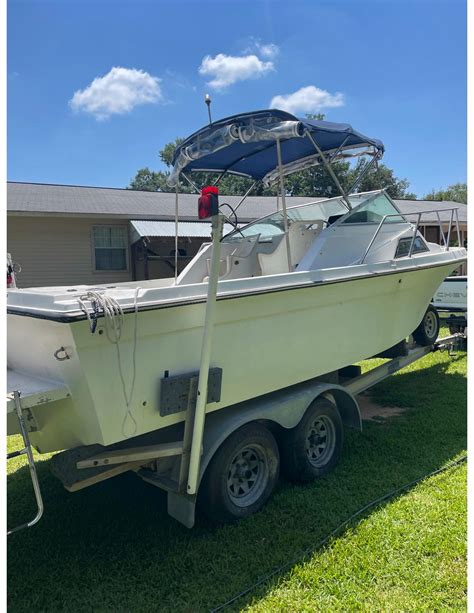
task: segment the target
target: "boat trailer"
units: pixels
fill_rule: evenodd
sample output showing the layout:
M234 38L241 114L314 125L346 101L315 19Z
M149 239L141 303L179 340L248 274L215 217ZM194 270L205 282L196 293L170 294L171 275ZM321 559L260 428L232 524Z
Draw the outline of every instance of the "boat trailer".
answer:
M133 471L146 481L168 492L168 513L190 529L194 524L197 494L187 494L187 487L190 465L198 381L198 376L194 373L189 376L187 409L184 423L107 447L99 445L84 446L58 453L52 459L52 472L60 479L67 490L74 492L128 471ZM448 351L450 355L459 350L466 350L466 334L457 333L437 340L433 345L422 347L405 345L405 350L395 357L363 374L359 366L350 366L333 373L229 407L225 410L207 414L200 454L197 479L198 484L215 453L227 438L239 428L257 420L271 420L286 428L292 428L299 422L310 404L318 397L328 397L334 401L345 425L361 430L362 424L356 396L412 363L433 352ZM70 393L65 386L39 378L26 377L15 371L8 371L7 419L17 419L23 442L23 449L7 454L7 460L26 455L37 506L37 510L33 519L8 530L8 535L37 524L43 515L44 506L29 434L38 429L31 409L45 403L67 397Z

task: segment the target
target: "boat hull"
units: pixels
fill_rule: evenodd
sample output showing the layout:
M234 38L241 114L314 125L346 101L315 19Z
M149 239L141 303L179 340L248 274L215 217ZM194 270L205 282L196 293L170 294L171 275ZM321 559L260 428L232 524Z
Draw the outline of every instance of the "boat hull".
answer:
M409 335L419 324L436 288L460 262L447 262L443 265L394 271L327 283L319 283L243 296L221 297L218 302L210 367L223 368L221 401L207 405L209 412L328 373L381 352ZM206 303L200 302L129 313L125 317L119 351L103 332L104 320L99 320L98 330L92 335L87 320L65 323L18 315L9 315L9 366L65 382L71 391L71 398L50 403L33 410L39 429L31 434L31 441L42 453L94 443L106 445L172 425L184 419L184 413L160 416L160 387L162 377L197 372L199 365ZM52 356L59 347L65 348L68 359L59 361ZM135 325L137 334L135 380L132 391ZM124 398L131 395L130 415ZM123 375L123 383L119 371L119 359Z

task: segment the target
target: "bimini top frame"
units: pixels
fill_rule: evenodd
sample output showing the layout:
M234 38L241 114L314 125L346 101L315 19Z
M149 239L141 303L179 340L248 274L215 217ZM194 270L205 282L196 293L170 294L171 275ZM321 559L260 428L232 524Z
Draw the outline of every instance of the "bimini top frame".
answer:
M176 186L181 172L207 172L240 175L269 184L281 176L323 163L330 172L330 163L337 159L365 155L369 155L376 159L381 159L384 151L383 143L377 139L367 137L356 131L348 124L337 123L305 119L299 119L291 114L280 110L263 110L229 117L215 122L203 128L190 136L176 149L173 159L173 169L168 180L170 186ZM278 159L277 142L281 151L281 160Z

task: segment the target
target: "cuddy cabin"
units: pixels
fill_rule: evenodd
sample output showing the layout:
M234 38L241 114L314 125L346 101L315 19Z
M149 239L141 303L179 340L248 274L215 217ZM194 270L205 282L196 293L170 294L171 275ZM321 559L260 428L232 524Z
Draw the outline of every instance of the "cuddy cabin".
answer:
M328 269L383 262L424 253L441 251L441 246L428 242L418 233L413 241L415 225L404 218L384 190L348 196L352 209L348 207L343 198L338 197L287 208L288 241L290 254L288 259L283 210L281 210L236 229L222 239L221 254L220 280L240 279L305 271ZM209 276L212 248L212 244L206 243L179 276L176 283L182 285L206 282Z

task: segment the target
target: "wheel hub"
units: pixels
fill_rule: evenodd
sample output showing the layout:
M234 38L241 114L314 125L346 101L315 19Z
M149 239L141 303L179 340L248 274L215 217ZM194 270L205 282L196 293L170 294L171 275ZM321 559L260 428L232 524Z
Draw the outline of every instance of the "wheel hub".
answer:
M318 467L324 465L329 460L333 453L336 441L335 428L333 422L326 416L323 415L318 417L311 423L309 427L305 445L307 457L309 461L313 466Z
M436 321L435 317L432 312L431 314L429 311L425 317L425 322L424 324L425 332L429 337L433 336L434 332L436 328Z
M309 438L310 444L312 446L320 446L318 445L325 443L325 438L327 437L316 434L312 434Z
M252 476L252 471L249 464L245 462L246 463L240 464L236 463L234 474L236 478L240 481L242 481L245 479L249 480Z
M238 506L245 507L251 505L259 498L266 486L268 478L268 467L265 455L258 445L253 446L246 446L236 453L229 466L227 478L227 488L228 494L232 501Z

